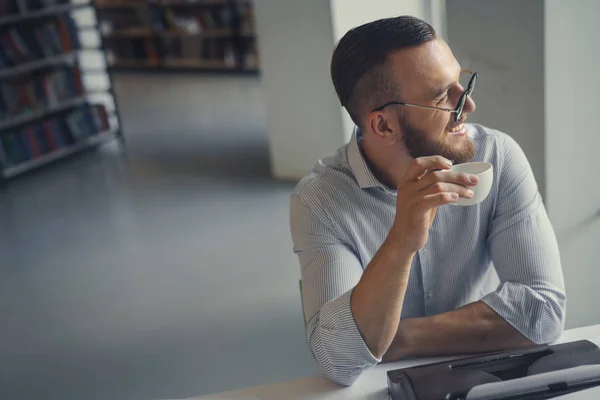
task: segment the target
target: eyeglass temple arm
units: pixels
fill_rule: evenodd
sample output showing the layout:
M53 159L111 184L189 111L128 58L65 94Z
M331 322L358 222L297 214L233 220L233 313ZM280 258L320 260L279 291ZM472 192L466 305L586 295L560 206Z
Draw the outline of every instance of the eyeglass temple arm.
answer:
M431 106L421 105L406 103L397 103L400 104L407 106L415 107L432 109L446 111L446 112L455 113L458 111L454 109L453 109L437 107Z

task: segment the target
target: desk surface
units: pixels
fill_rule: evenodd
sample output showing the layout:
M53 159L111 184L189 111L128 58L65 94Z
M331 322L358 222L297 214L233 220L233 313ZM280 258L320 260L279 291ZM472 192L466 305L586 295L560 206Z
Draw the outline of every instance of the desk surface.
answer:
M381 400L387 398L387 381L386 372L390 370L408 367L415 365L443 360L442 358L427 358L402 361L388 364L380 364L364 372L352 386L347 388L333 383L323 376L319 376L260 386L239 390L192 398L187 400L265 400L296 399L322 400L355 399L374 399ZM600 325L569 330L564 332L559 342L566 342L584 339L588 339L600 346Z

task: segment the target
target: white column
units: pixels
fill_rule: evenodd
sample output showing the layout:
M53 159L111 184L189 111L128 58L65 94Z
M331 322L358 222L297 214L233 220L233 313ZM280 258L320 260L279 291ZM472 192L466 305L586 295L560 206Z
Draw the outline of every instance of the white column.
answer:
M566 282L568 299L567 314L567 326L573 327L600 322L600 311L596 305L599 298L597 285L600 280L600 259L598 252L600 241L600 156L600 130L598 120L600 105L600 78L597 71L600 60L600 48L598 44L598 24L597 17L600 13L600 2L593 0L580 0L565 2L561 0L545 0L545 84L546 160L547 202L551 218L558 236Z

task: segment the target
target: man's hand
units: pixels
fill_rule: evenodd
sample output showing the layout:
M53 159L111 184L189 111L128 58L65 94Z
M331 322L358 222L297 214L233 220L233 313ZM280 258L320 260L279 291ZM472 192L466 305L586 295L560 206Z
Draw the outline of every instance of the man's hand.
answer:
M395 221L390 232L404 251L409 252L415 252L424 247L428 239L428 233L434 219L437 207L446 204L453 203L460 197L471 198L473 193L468 187L477 185L477 177L473 175L448 171L438 171L451 169L452 162L440 156L416 158L398 185Z

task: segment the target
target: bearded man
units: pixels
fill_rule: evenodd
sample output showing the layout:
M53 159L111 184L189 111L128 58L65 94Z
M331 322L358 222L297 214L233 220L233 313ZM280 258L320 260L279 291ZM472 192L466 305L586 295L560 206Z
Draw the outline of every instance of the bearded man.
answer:
M352 384L362 371L382 361L394 361L406 357L460 354L509 349L557 340L564 328L566 299L557 242L529 164L519 145L506 133L465 122L476 106L471 97L478 75L462 69L451 50L428 23L413 17L403 16L371 22L351 30L338 42L331 60L331 77L342 106L348 111L357 127L349 143L318 162L313 171L300 181L291 197L290 220L294 250L300 260L308 345L314 359L330 379L345 386ZM479 160L494 165L494 179L487 199L473 206L459 207L449 205L461 198L471 198L478 176L447 171L453 164Z

